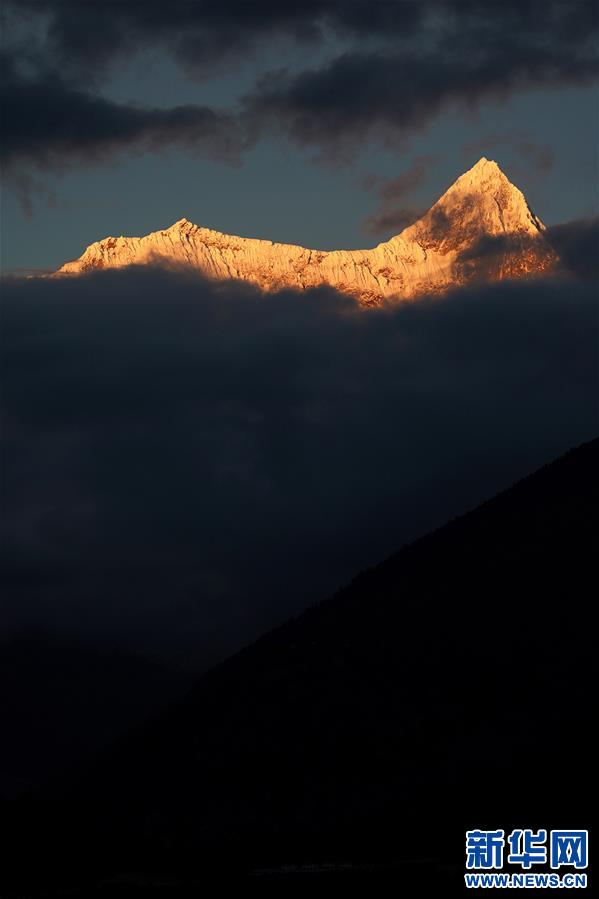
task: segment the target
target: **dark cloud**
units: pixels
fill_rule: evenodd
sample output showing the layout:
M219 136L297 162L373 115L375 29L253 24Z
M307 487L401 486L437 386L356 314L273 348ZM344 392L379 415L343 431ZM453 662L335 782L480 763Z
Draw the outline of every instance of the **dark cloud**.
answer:
M577 276L599 279L599 216L587 219L574 221L554 226L548 229L547 234L548 239L560 257L563 267Z
M596 77L599 70L595 51L581 46L579 53L556 38L549 46L533 41L524 53L520 34L512 39L507 31L498 30L492 42L483 41L481 36L469 35L445 35L441 46L416 52L408 49L399 54L348 52L319 69L291 75L282 71L264 76L245 102L252 117L284 132L301 145L323 147L334 159L346 156L369 135L376 134L392 145L406 134L423 127L450 103L474 108L484 97L505 95L517 88L587 82Z
M599 279L599 217L577 220L547 228L544 233L545 240L558 256L557 270L576 277L591 279ZM493 236L489 235L484 236L473 245L459 255L457 263L479 262L484 259L496 259L507 254L520 254L534 250L538 243L535 239L515 234Z
M383 208L365 219L363 223L363 227L365 231L374 235L379 235L384 234L390 236L397 234L418 220L423 215L426 210L419 208L406 207L396 208Z
M409 167L397 177L386 179L375 176L369 176L363 180L363 186L367 189L374 189L379 199L380 205L379 210L364 221L363 226L366 231L373 234L387 233L396 234L404 228L414 223L426 210L407 207L398 207L398 203L424 182L432 166L436 160L434 156L416 156Z
M527 171L531 169L542 174L548 172L554 165L554 154L551 147L537 143L528 133L513 131L508 134L502 134L492 133L465 144L462 149L464 156L471 158L473 154L489 152L490 148L499 147L507 147L512 151L516 158L524 160L528 166Z
M425 30L415 39L394 49L382 45L376 50L352 49L317 69L291 74L281 72L265 75L246 101L253 116L281 129L302 145L324 147L335 157L349 152L353 143L362 143L367 135L376 133L393 143L407 133L424 126L449 103L472 107L488 96L500 97L526 87L584 83L597 76L599 65L596 39L598 22L593 4L572 5L558 1L541 6L535 3L478 4L464 3L436 3L437 28L431 32Z
M46 208L56 208L58 201L56 192L50 189L42 180L23 168L16 171L11 171L11 182L26 217L31 218L33 214L35 207L41 200L45 200ZM9 162L2 149L0 155L3 161Z
M540 145L533 141L529 140L522 140L517 145L516 149L536 171L544 173L550 170L554 164L554 155L553 151L550 147Z
M203 660L216 657L336 587L359 568L378 560L411 538L463 510L567 448L592 436L596 428L596 285L574 280L502 284L364 313L347 298L328 290L266 295L242 283L209 284L192 273L148 269L101 273L78 279L7 280L3 285L3 384L2 533L4 625L8 630L28 624L117 635L139 646L192 653Z
M20 21L18 35L5 45L34 68L25 79L11 79L5 128L8 151L25 160L43 161L54 154L68 153L83 161L129 146L155 150L166 144L182 144L213 154L238 150L247 140L272 129L338 160L350 158L353 146L374 133L393 143L425 125L445 107L457 103L470 107L489 96L501 97L523 87L586 83L598 74L596 4L586 1L574 4L564 0L476 3L471 0L435 0L430 5L410 0L373 3L369 0L313 0L284 3L267 0L250 4L236 0L214 2L115 0L100 5L68 0L23 0L8 18ZM257 46L276 47L279 37L302 41L306 53L318 43L326 60L310 70L265 72L230 111L220 112L200 106L151 109L115 104L95 92L108 65L118 55L158 44L185 66L214 72L233 58L244 61ZM527 150L537 166L550 165L533 144ZM29 41L22 34L32 28Z
M409 167L399 175L393 178L384 179L376 176L364 179L364 186L375 190L381 202L388 204L402 200L408 194L424 182L436 158L429 155L415 157Z
M0 102L3 112L2 160L10 168L19 163L32 163L40 167L46 166L60 170L76 161L88 163L109 158L116 152L125 150L158 151L175 145L212 158L236 161L244 142L238 124L234 118L205 107L190 105L164 109L119 104L71 86L55 73L49 72L26 74L18 70L15 60L4 54L0 60ZM31 176L26 173L17 184L27 204L32 183Z
M8 5L27 15L41 13L48 23L46 49L59 62L62 71L91 76L109 64L117 55L152 44L163 44L183 64L206 72L256 49L257 45L278 37L291 38L305 44L318 42L332 32L353 36L409 36L423 26L429 14L417 0L379 0L374 4L365 0L299 0L255 0L251 3L241 0L172 0L168 5L158 0L108 0L100 6L83 4L75 0L14 0Z
M255 0L251 5L241 0L172 0L168 5L158 0L108 0L100 6L72 0L12 0L7 5L14 15L25 17L40 14L46 24L46 40L48 49L66 70L76 64L80 71L97 70L117 54L148 43L167 44L178 58L196 57L201 65L216 62L225 55L244 53L257 41L270 41L279 34L304 42L333 34L362 40L369 38L395 45L403 39L421 44L430 43L441 30L459 39L462 35L472 51L483 55L501 32L509 33L511 50L522 56L531 48L555 49L560 40L574 49L598 25L594 5L586 0L573 5L565 0L492 1L482 6L473 0L435 0L424 5L417 0L323 0ZM477 46L473 41L476 36L482 42Z

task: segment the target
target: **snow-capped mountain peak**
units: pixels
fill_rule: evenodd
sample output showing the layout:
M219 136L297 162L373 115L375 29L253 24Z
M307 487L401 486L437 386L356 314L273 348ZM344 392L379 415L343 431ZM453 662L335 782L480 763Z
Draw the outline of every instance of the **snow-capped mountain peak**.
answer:
M65 263L55 275L81 274L95 269L120 268L134 264L191 266L209 278L247 280L268 291L287 287L301 290L326 284L354 296L367 306L389 298L407 299L428 293L437 293L475 278L497 279L542 273L554 265L556 257L544 238L544 225L531 210L522 192L509 181L496 162L483 157L455 181L423 217L391 239L369 250L327 252L264 240L237 237L197 226L184 217L166 229L140 237L109 237L90 245L76 261ZM477 257L477 246L486 241L483 255Z

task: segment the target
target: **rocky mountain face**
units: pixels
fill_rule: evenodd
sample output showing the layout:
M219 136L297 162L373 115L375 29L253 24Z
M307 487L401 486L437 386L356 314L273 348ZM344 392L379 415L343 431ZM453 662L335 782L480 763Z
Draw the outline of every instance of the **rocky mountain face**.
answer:
M389 240L369 250L343 251L321 251L263 240L242 238L200 227L183 218L167 229L141 237L109 237L90 245L77 260L63 264L56 276L78 274L93 270L148 263L191 266L213 279L240 279L254 283L264 290L290 288L303 290L325 284L354 296L364 305L376 304L389 297L408 299L427 293L436 293L475 279L496 280L542 273L553 266L557 258L544 237L545 227L530 209L523 194L509 180L495 162L483 158L453 184L422 218Z

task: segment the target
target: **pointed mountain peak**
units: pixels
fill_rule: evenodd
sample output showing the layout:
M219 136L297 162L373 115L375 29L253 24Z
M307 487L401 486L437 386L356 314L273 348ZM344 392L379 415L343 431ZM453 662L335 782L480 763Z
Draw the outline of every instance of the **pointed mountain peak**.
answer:
M483 156L469 169L460 176L457 179L449 190L456 188L473 190L477 187L484 189L486 185L499 185L508 186L519 193L518 189L513 185L495 160L490 160Z
M494 160L481 157L477 163L459 177L422 218L399 235L403 239L414 239L427 248L437 247L443 254L452 251L459 252L465 247L472 245L482 237L494 237L500 235L524 235L535 237L544 230L544 226L531 210L522 192L512 183Z
M478 161L471 169L470 171L480 171L484 170L491 171L498 171L502 174L501 170L499 166L496 161L487 159L484 155Z

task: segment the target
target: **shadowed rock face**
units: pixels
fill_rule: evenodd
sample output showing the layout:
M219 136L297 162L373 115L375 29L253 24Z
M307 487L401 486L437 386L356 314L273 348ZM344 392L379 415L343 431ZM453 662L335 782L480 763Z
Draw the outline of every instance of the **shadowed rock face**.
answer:
M303 290L325 284L355 296L363 305L377 304L389 297L409 299L425 293L439 292L473 279L496 280L542 273L554 265L556 257L544 237L544 225L531 211L522 192L508 180L496 163L483 157L475 166L460 177L421 219L388 241L368 250L324 252L270 241L242 238L199 227L183 218L166 230L154 232L144 237L110 237L90 245L79 259L65 263L56 275L78 274L101 268L119 268L134 264L188 265L217 280L233 278L250 281L266 291L289 287ZM486 239L504 241L494 252L476 256L476 248Z

